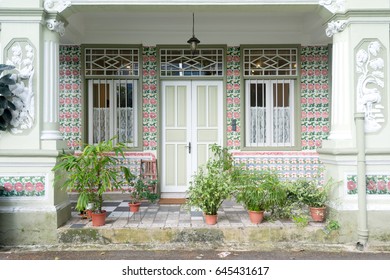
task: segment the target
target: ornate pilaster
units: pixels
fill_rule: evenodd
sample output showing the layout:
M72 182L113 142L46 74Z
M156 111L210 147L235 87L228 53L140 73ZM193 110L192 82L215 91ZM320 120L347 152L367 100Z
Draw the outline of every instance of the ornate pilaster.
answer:
M45 22L47 28L44 32L43 49L43 85L42 112L43 128L41 132L41 140L62 140L63 138L59 130L59 59L59 36L64 36L65 30L66 20L62 18L59 14L67 8L71 6L71 1L59 0L45 0L43 4L44 8L47 13L47 17Z

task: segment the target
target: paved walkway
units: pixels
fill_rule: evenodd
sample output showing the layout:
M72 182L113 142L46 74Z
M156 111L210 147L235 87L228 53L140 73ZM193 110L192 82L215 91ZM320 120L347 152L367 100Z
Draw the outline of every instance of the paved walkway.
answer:
M212 226L205 224L202 211L191 211L186 209L185 205L164 205L143 203L138 213L129 212L128 201L124 200L118 200L116 201L107 201L103 203L103 207L107 212L106 225L98 228L202 228L206 227L215 228L236 228L259 227L290 227L294 224L291 220L281 221L274 221L270 222L264 221L261 224L257 225L251 223L247 212L244 207L231 201L225 201L218 212L218 223ZM75 203L72 203L72 218L61 228L88 228L93 226L90 220L81 218L79 214L74 208ZM309 227L319 228L324 227L324 223L319 223L311 222Z

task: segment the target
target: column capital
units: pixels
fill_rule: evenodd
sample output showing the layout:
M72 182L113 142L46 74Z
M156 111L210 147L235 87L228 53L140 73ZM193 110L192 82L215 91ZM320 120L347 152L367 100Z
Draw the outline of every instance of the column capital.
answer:
M326 34L328 37L332 37L335 34L344 31L344 30L347 26L348 22L347 20L339 20L335 21L332 21L328 23L328 26L326 30Z
M49 30L52 31L59 33L60 36L64 36L65 32L65 24L63 21L51 18L51 19L46 20L46 25Z

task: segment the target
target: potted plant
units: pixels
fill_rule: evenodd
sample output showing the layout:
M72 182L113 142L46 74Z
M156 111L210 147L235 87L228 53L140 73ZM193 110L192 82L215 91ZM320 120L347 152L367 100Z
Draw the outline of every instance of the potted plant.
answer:
M232 195L234 188L234 183L237 177L237 170L234 166L232 157L226 148L222 148L215 144L210 148L213 154L207 162L205 167L200 167L190 183L190 186L187 192L187 206L200 208L204 212L206 224L212 225L217 223L217 212L224 200Z
M138 212L141 204L141 201L145 200L149 201L153 203L159 198L158 194L153 192L154 187L157 183L157 180L146 179L140 177L135 180L131 180L129 183L130 187L128 191L130 194L130 202L128 203L130 212Z
M311 218L312 216L313 221L320 222L324 221L326 214L326 206L329 201L330 193L332 185L334 184L332 179L328 180L326 183L321 185L316 177L311 180L307 179L299 179L294 183L295 187L295 194L298 200L309 207Z
M282 204L286 200L287 194L281 183L277 174L266 169L265 171L243 173L241 179L241 185L237 188L237 192L235 196L238 203L242 203L248 211L251 222L255 224L261 223L264 216L264 211L269 211Z
M95 145L86 145L82 152L70 154L65 153L59 157L59 161L53 169L57 174L55 180L65 179L62 184L57 184L68 191L75 191L79 193L76 209L83 212L87 207L88 203L94 203L94 210L92 213L92 224L95 226L100 226L105 224L106 212L102 209L103 199L103 193L121 188L122 183L119 179L120 175L124 174L127 178L131 172L126 167L122 166L119 168L116 166L119 154L124 157L125 144L120 143L114 144L114 138L107 141L103 141Z

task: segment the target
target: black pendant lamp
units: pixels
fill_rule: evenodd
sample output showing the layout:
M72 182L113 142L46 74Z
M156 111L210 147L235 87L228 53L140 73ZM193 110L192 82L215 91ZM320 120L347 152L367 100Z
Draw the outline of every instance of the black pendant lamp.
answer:
M193 25L192 32L193 30L192 34L193 33L191 38L186 42L189 44L190 44L191 53L194 54L195 50L196 50L197 46L200 42L200 40L195 37L194 30L194 12L193 14Z

